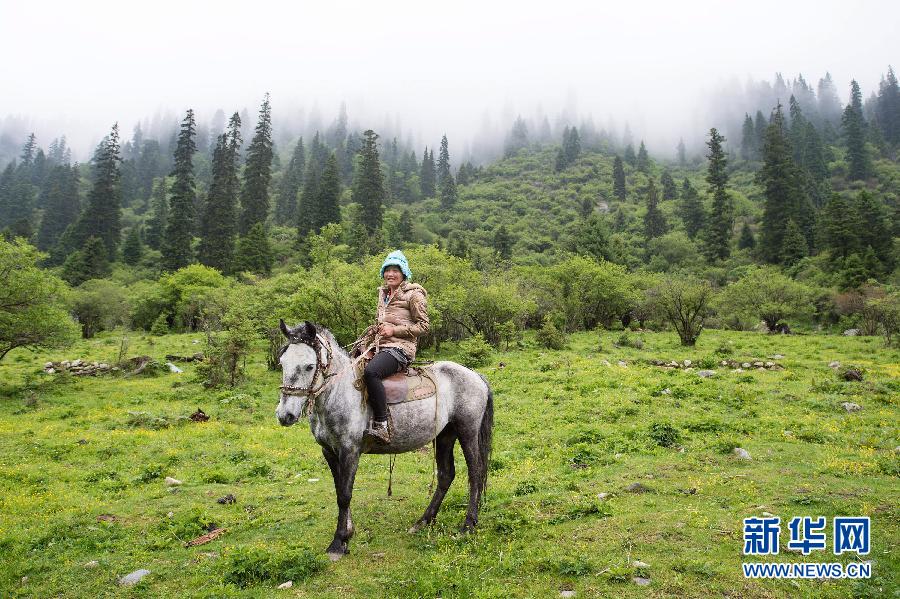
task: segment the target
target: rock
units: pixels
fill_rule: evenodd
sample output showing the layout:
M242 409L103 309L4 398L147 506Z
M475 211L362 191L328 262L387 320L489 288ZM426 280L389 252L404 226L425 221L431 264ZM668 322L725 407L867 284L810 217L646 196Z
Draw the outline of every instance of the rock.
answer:
M747 369L751 368L751 364L747 362L745 362L741 364L741 368L746 369Z
M753 362L753 364L754 367L760 367L764 366L764 363L761 361L757 361Z
M81 359L77 359L71 362L71 364L72 367L77 367L81 366L83 362L82 361Z
M692 361L690 359L686 359L683 361L683 365L686 367L688 367L692 365Z
M217 499L217 503L225 505L234 504L236 501L236 497L232 494L228 494L225 496Z
M844 337L845 336L857 336L860 334L860 330L855 328L853 329L848 329L843 332Z
M841 367L841 363L838 361L831 361L828 366L833 369L836 369Z
M199 344L200 342L200 340L192 340L192 344Z
M83 564L83 567L88 568L94 568L98 566L99 562L96 560L92 560Z
M137 584L143 578L151 573L148 569L139 569L119 579L118 582L120 586L133 586Z
M560 591L560 597L563 598L572 598L576 596L576 591L572 590L564 590Z
M605 359L601 361L601 365L606 366L611 366L611 364L607 359L606 361Z
M182 484L182 481L179 480L171 477L167 477L166 476L165 481L166 486L178 486Z
M721 362L720 360L720 366L724 367L728 366L728 362L726 360L722 360Z
M621 360L620 359L617 363L618 366L622 368L627 368L627 363Z
M672 392L670 388L665 388L660 392L662 396L663 395L671 395Z
M852 402L844 402L840 405L849 413L857 412L862 409L860 405Z
M639 482L635 482L627 486L625 490L632 493L646 493L651 491L651 489Z
M168 366L170 371L174 373L182 373L183 371L182 369L176 366L170 362L166 362L167 367Z
M603 500L610 496L610 494L606 492L600 492L602 493L598 493L597 497L598 499Z
M734 373L741 373L745 371L741 368L738 368L731 371Z
M703 378L709 378L715 376L716 372L711 370L701 370L697 372L698 376L702 377Z
M737 447L732 450L732 454L736 456L738 459L747 460L752 460L751 456L748 451L742 448Z
M675 368L679 367L679 363L675 361L671 361L668 365L671 367L675 367Z
M766 368L771 368L775 366L775 363L770 361L768 361L764 363Z
M863 376L861 370L856 369L852 368L848 368L841 374L841 378L846 381L863 381Z
M49 368L44 371L48 374L55 374L55 372L56 372L54 368Z
M288 589L292 588L293 584L292 580L290 580L278 585L277 589L281 590Z
M767 511L763 511L762 514L765 517L775 517L775 515Z
M101 369L109 369L109 365L105 363L100 363L98 367Z
M644 577L636 576L632 578L633 582L639 586L648 586L650 583L650 579Z
M686 367L688 368L684 368L684 372L691 372L695 369L692 367Z
M781 354L776 354L772 356L771 355L772 359L777 360L784 359L785 356Z
M636 560L632 562L632 566L636 568L646 568L650 566L650 565L646 563L639 560Z
M44 368L50 368L54 366L53 362L47 362L44 364Z

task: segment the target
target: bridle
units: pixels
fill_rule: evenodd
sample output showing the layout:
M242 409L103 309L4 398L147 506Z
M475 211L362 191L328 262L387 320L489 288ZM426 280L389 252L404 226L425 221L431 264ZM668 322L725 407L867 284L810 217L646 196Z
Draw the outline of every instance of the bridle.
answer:
M308 386L300 387L289 385L280 385L281 395L307 397L307 400L301 410L301 415L305 415L314 409L316 398L321 394L331 381L338 377L348 370L353 369L375 344L371 345L346 367L337 373L330 373L329 369L332 363L332 349L330 343L318 332L312 340L301 337L291 337L289 342L280 349L278 355L279 360L290 345L299 344L307 345L315 352L316 358L315 370ZM326 360L322 360L322 348L325 348ZM321 378L320 383L316 385L317 378Z

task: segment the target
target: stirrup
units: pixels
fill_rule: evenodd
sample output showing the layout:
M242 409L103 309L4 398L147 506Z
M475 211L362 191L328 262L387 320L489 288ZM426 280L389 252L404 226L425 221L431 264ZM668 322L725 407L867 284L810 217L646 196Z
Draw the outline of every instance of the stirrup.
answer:
M390 420L389 418L385 423L384 428L375 425L374 420L364 432L364 436L368 436L384 444L388 444L391 442L392 434Z

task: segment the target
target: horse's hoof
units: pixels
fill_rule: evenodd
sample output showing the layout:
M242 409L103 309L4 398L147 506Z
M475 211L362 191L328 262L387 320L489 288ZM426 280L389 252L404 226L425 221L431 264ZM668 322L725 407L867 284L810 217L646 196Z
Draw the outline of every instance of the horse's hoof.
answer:
M408 530L408 534L415 534L419 532L425 525L425 523L420 521L418 521L412 525Z
M330 560L330 561L335 562L339 561L345 554L342 552L327 552L327 555Z
M475 532L475 525L467 522L460 527L459 532L461 534L467 535Z

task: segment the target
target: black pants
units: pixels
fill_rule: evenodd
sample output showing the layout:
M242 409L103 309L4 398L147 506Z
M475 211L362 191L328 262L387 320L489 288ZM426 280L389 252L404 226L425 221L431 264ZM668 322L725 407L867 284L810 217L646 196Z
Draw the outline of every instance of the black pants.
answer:
M367 385L369 401L373 410L375 421L383 421L387 420L386 396L382 380L387 377L400 371L404 366L396 358L386 351L380 351L369 361L364 370L364 379Z

